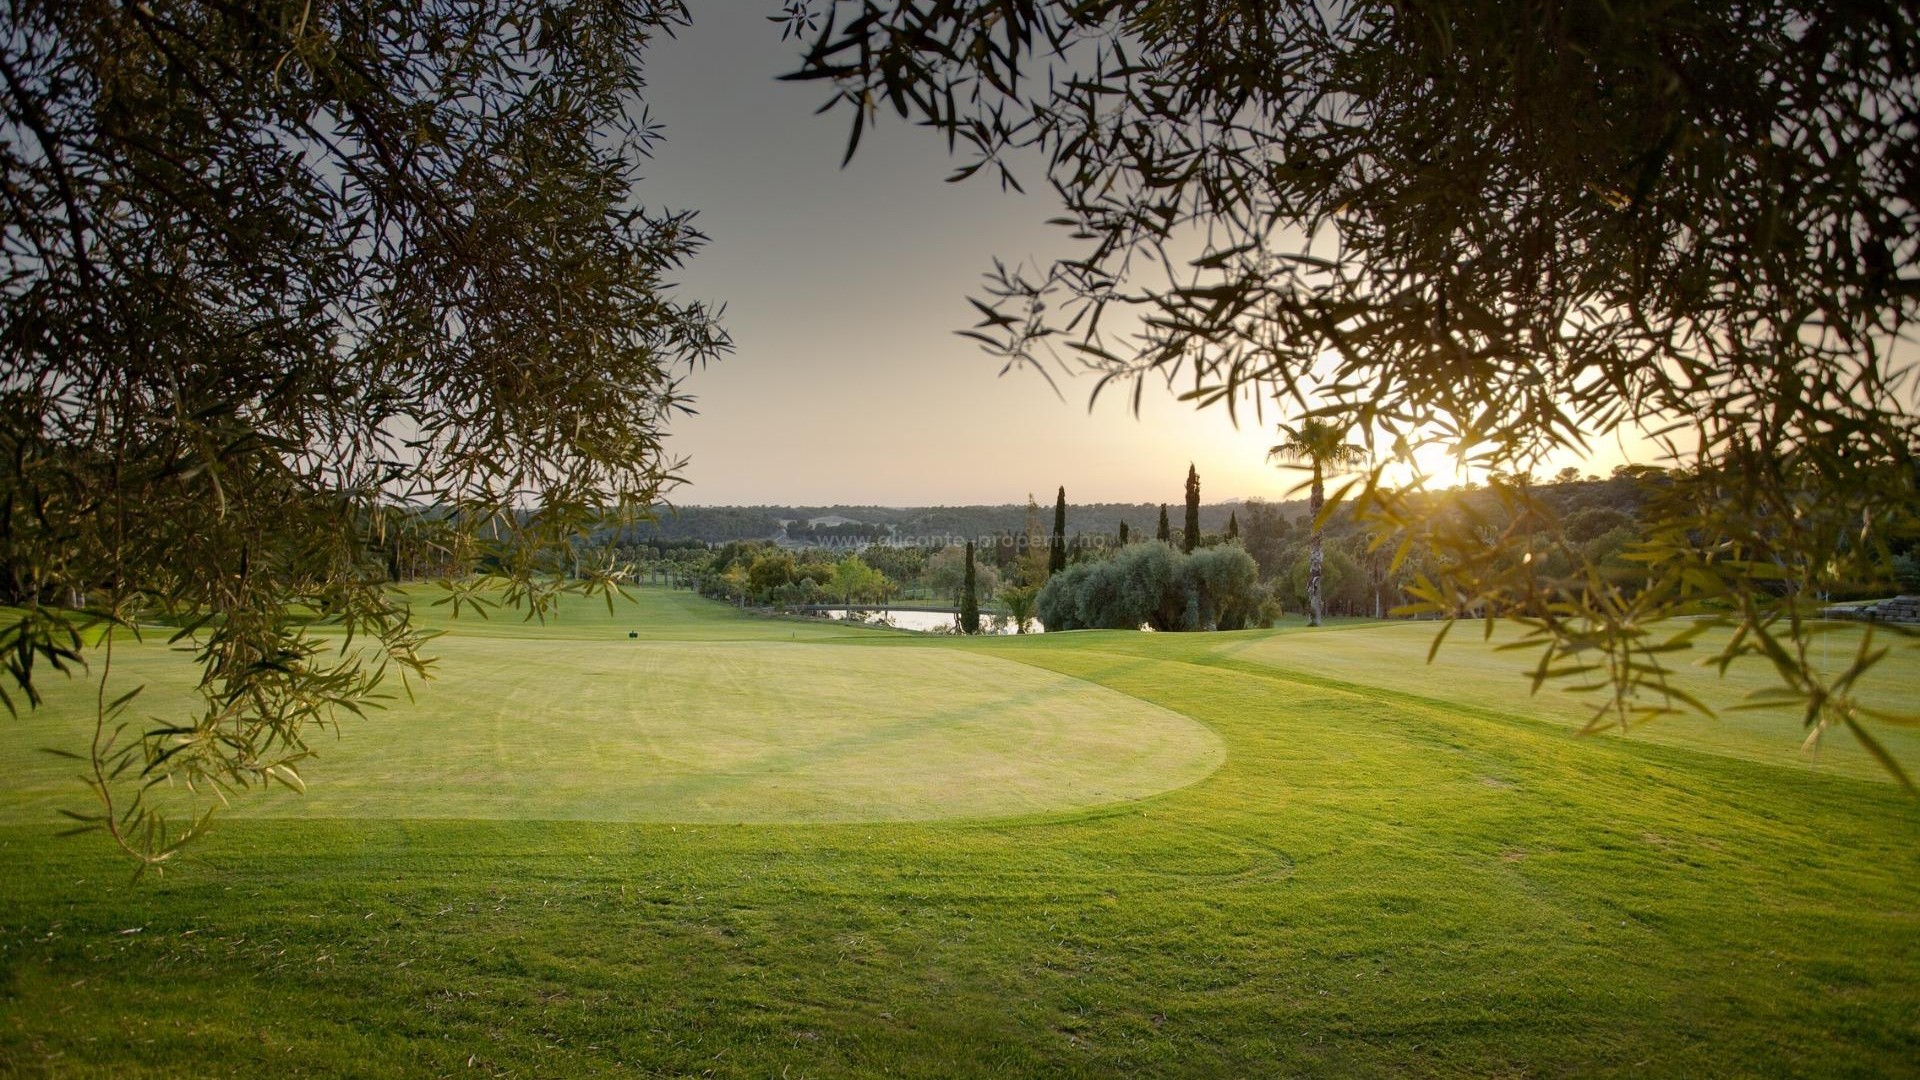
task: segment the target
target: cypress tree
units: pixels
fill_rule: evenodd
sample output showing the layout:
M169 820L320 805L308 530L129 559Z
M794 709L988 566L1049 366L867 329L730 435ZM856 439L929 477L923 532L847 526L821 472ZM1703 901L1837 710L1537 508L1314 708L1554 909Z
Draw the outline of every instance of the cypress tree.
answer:
M1240 535L1239 527L1237 523L1237 512L1231 513L1226 533L1226 539L1229 541L1235 541L1239 539Z
M1064 569L1067 563L1066 539L1065 534L1067 505L1063 485L1059 490L1056 502L1054 524L1050 547L1049 574L1057 573Z
M974 544L970 540L966 542L963 587L963 597L959 620L961 631L971 636L980 632L980 615L977 594Z
M1027 508L1024 540L1025 544L1018 566L1018 579L1021 584L1037 588L1045 583L1049 575L1049 567L1051 563L1051 542L1042 528L1039 506L1030 492Z
M1157 541L1170 542L1170 525L1166 505L1161 503L1156 536Z
M1119 523L1118 532L1118 539L1119 545L1124 546L1130 542L1129 537L1129 526L1124 520Z
M1191 553L1196 547L1200 539L1199 508L1200 504L1200 483L1196 468L1190 463L1189 473L1186 482L1186 507L1182 548L1184 552Z

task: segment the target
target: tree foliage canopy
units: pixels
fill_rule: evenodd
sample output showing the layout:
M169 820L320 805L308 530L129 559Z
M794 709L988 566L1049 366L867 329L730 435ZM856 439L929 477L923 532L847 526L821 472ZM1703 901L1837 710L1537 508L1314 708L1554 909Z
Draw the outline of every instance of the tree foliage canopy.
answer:
M1358 507L1439 555L1421 594L1427 611L1520 616L1538 631L1537 682L1557 675L1614 692L1594 721L1626 722L1670 709L1662 658L1691 639L1659 619L1709 602L1741 626L1720 662L1754 654L1772 663L1814 735L1844 725L1875 749L1865 719L1901 719L1854 697L1851 685L1879 648L1868 640L1850 668L1820 672L1809 659L1809 614L1825 580L1849 574L1914 526L1914 388L1892 352L1920 306L1920 13L1909 3L1794 4L1776 0L1663 4L1230 0L897 3L884 0L795 0L787 25L808 47L795 78L825 81L858 136L884 109L939 130L964 159L957 175L996 175L1011 185L1037 160L1078 252L1044 267L996 266L970 334L1012 364L1062 363L1108 384L1184 380L1193 401L1318 415L1374 443L1378 464L1354 486ZM1642 580L1630 591L1594 572L1546 588L1524 560L1503 557L1518 538L1558 533L1523 481L1542 458L1623 426L1654 432L1672 458L1648 487ZM1423 521L1381 472L1428 442L1443 443L1477 467L1502 474L1515 532Z
M1146 625L1158 631L1239 630L1254 620L1262 596L1255 561L1235 543L1184 553L1169 543L1157 541L1120 547L1111 558L1076 563L1050 578L1037 596L1035 611L1050 632L1079 629L1138 629Z
M1193 552L1202 539L1199 518L1199 511L1201 492L1200 478L1194 465L1191 462L1185 482L1185 511L1181 545L1183 551L1189 553Z
M1049 550L1048 574L1056 573L1065 568L1067 561L1067 547L1066 526L1067 504L1064 488L1062 485L1058 490Z
M637 170L657 135L641 104L643 46L685 17L675 0L162 0L132 4L11 0L0 37L0 215L0 550L9 615L0 632L16 703L36 701L35 677L79 663L82 625L172 617L204 668L200 714L141 722L102 694L101 731L85 767L104 804L92 821L147 859L163 858L178 843L138 794L161 780L217 789L296 778L308 728L368 704L386 669L423 674L422 637L387 584L390 552L403 545L429 550L451 575L483 566L536 613L559 587L560 543L606 513L644 510L675 477L662 429L683 403L682 373L726 348L711 311L667 296L664 280L701 242L685 214L649 212L636 201ZM582 568L609 589L617 568Z
M978 634L981 628L980 621L979 594L974 546L972 541L966 541L964 549L964 572L958 626L962 633L970 635Z
M1281 424L1278 429L1283 441L1271 447L1268 452L1269 457L1294 462L1310 471L1312 484L1317 488L1323 483L1325 474L1342 472L1366 461L1365 447L1345 442L1348 433L1336 424L1317 417L1308 417L1296 424ZM1310 509L1317 513L1320 506L1311 504Z

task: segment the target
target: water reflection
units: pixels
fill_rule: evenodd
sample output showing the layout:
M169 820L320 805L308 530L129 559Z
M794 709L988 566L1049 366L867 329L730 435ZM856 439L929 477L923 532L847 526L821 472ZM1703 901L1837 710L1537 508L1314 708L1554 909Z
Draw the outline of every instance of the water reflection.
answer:
M922 632L955 633L959 616L952 612L891 609L887 610L832 608L818 610L813 613L841 620L852 618L872 624ZM1012 634L1016 630L1011 620L982 613L982 631L1000 634ZM1044 626L1036 619L1029 622L1028 633L1044 632Z

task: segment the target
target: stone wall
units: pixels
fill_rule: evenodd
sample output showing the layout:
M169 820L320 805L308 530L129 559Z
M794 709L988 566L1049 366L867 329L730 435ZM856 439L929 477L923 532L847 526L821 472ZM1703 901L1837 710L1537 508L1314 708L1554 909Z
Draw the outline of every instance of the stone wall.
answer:
M1903 595L1898 597L1865 605L1829 607L1821 613L1827 617L1908 624L1920 624L1920 595Z

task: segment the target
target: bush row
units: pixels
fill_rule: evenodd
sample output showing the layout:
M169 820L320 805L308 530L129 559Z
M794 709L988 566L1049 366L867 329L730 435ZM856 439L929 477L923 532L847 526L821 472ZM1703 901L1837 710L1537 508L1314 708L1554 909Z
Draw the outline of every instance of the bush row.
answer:
M1136 629L1146 626L1158 631L1239 630L1257 622L1271 623L1271 615L1261 618L1265 594L1254 559L1237 544L1227 544L1183 554L1164 542L1129 544L1104 561L1076 563L1053 575L1039 593L1035 612L1049 631L1079 629Z

